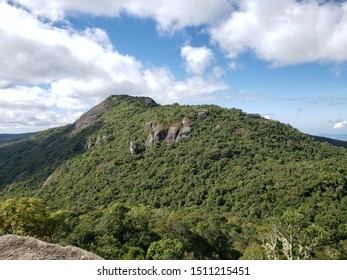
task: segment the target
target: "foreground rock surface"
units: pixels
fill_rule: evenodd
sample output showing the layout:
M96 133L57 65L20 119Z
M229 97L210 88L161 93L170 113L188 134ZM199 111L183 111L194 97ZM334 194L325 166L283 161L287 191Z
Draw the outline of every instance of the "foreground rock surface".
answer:
M0 260L101 260L104 259L94 254L73 246L62 247L62 246L46 242L30 237L21 236L15 235L6 235L4 236L0 236Z

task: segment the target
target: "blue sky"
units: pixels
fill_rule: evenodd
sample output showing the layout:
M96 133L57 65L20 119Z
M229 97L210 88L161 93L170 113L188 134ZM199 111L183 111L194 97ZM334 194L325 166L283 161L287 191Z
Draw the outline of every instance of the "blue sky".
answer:
M181 104L215 104L228 108L239 108L246 112L257 113L265 117L288 123L306 133L315 134L331 133L347 134L347 1L243 0L128 0L72 1L64 0L40 1L28 0L0 1L0 122L0 133L15 133L41 130L70 123L111 94L127 94L151 97L161 104L177 102Z

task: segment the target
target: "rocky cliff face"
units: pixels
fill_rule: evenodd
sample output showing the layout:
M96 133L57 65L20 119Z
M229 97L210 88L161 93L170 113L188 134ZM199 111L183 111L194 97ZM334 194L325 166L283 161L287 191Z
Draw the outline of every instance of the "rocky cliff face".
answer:
M41 241L35 238L15 235L6 235L0 237L0 260L101 260L104 259L94 254L73 246L62 247L62 246Z
M168 144L175 142L177 138L180 128L180 123L172 125L169 128L168 133L166 139L165 139Z
M189 119L185 117L180 123L173 124L169 128L159 125L155 125L152 121L147 123L144 128L145 131L153 128L147 139L145 145L146 149L150 147L154 144L157 144L164 141L169 144L176 142L184 138L189 138L192 132L191 124Z
M184 118L181 123L183 126L180 130L177 136L176 141L178 141L185 138L189 138L191 134L192 130L190 120L186 118Z
M74 124L73 127L72 132L77 132L82 130L87 127L91 124L102 115L102 114L108 110L109 106L108 105L108 101L113 97L109 97L98 105L94 107L90 110L82 115Z

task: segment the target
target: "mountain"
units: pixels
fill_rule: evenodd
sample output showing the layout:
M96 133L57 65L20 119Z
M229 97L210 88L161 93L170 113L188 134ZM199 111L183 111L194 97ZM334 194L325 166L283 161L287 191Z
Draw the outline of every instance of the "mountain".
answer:
M332 139L343 141L347 141L347 134L323 134L319 135L319 136Z
M4 143L13 142L28 138L36 134L37 133L24 133L20 134L0 134L0 143Z
M342 140L344 139L343 135L340 135L340 137L337 137L333 135L327 134L327 136L326 137L320 136L311 136L317 140L317 141L330 143L332 145L339 147L343 147L347 148L347 140Z
M347 259L347 149L319 141L287 125L236 109L226 109L213 105L188 106L172 105L161 106L150 98L121 95L110 97L83 115L74 124L45 131L22 141L0 145L0 217L4 221L0 232L16 235L16 231L44 239L80 247L108 259L283 259ZM26 216L22 209L30 209L31 216Z

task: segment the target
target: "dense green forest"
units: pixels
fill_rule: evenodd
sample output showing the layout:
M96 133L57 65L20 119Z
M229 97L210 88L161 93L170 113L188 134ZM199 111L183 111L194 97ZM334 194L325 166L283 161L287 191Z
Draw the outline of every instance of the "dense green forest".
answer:
M23 133L21 134L0 134L0 143L6 143L13 142L28 138L38 133Z
M0 234L11 233L29 235L56 243L74 245L94 252L107 259L347 259L347 149L318 141L288 125L234 109L225 109L214 105L186 106L175 105L161 106L149 98L122 96L112 96L70 125L45 131L22 141L0 144Z

